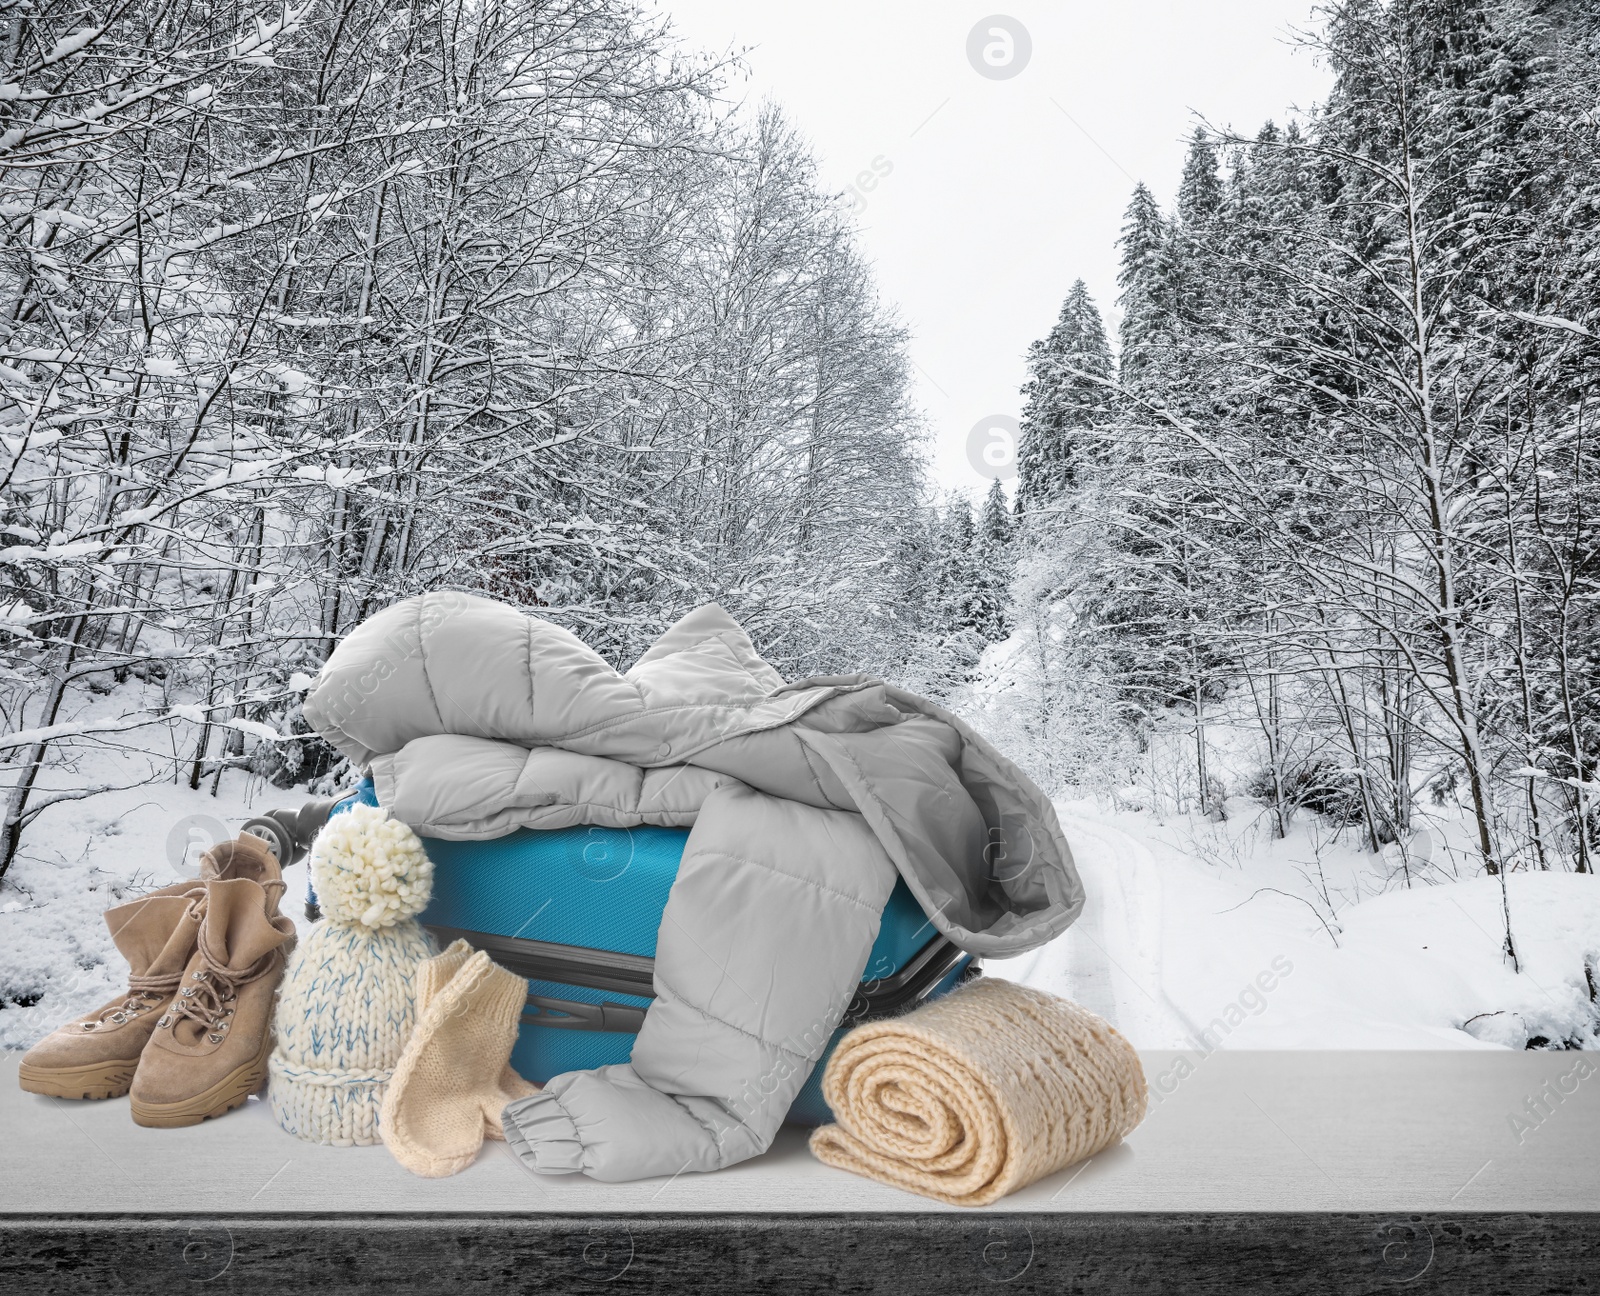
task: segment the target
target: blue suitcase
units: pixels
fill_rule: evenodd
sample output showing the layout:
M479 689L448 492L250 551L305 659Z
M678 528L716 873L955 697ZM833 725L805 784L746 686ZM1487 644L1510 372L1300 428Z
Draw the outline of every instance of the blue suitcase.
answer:
M493 841L422 840L434 867L432 900L420 918L442 946L460 937L529 981L529 997L511 1063L521 1076L541 1084L557 1074L627 1061L653 995L652 973L658 928L689 832L685 829L580 827L556 830L521 829ZM814 1127L832 1119L819 1087L826 1062L844 1031L863 1020L898 1014L946 992L978 971L976 962L935 930L902 880L897 882L886 907L864 977L842 1023L788 1112L788 1122ZM377 805L371 781L364 780L331 813L357 803Z

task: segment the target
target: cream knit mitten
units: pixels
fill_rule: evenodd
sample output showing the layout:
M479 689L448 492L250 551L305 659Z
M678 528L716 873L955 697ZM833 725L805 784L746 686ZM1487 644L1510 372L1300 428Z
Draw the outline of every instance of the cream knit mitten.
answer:
M425 1177L445 1177L459 1172L474 1161L485 1137L503 1138L499 1113L506 1103L539 1091L508 1066L527 992L527 982L458 940L439 956L420 963L416 977L417 1019L385 1094L379 1123L384 1141L400 1164Z
M474 952L465 939L457 939L443 953L420 964L416 976L416 1010L419 1018L437 995L456 975ZM505 1137L501 1120L501 1109L504 1103L538 1092L541 1087L523 1079L508 1062L500 1078L500 1090L507 1096L502 1103L485 1112L485 1138L503 1141ZM513 1026L513 1047L516 1032Z

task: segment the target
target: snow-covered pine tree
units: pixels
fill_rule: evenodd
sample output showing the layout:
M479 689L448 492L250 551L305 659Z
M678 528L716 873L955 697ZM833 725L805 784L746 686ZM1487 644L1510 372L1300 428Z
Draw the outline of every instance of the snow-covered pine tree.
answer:
M1204 127L1197 126L1192 134L1183 169L1177 196L1177 216L1183 227L1192 232L1203 230L1215 221L1220 212L1223 199L1223 183L1218 171L1218 144Z
M1156 378L1161 365L1170 361L1174 305L1171 230L1150 190L1142 182L1137 185L1125 215L1119 245L1121 252L1117 282L1122 316L1119 326L1118 381L1126 388L1137 390Z
M1592 866L1600 835L1592 789L1600 768L1599 531L1592 502L1600 472L1594 416L1600 362L1599 207L1600 24L1593 6L1523 6L1508 0L1348 0L1331 8L1321 46L1336 79L1329 103L1287 128L1191 141L1174 219L1165 219L1146 188L1135 193L1123 234L1121 359L1107 418L1074 437L1074 478L1051 514L1061 530L1044 546L1030 523L1010 621L1023 638L1048 610L1054 641L1080 644L1146 724L1191 716L1197 730L1222 687L1249 692L1262 727L1270 798L1280 831L1300 803L1361 828L1371 848L1396 843L1398 881L1436 867L1406 855L1423 787L1471 823L1482 868Z
M1489 682L1504 673L1531 681L1529 643L1491 628L1528 625L1513 604L1534 592L1512 553L1523 507L1507 505L1536 484L1519 421L1528 387L1510 330L1542 199L1535 157L1541 93L1520 10L1491 4L1353 3L1334 9L1326 41L1336 89L1306 135L1231 141L1238 172L1221 217L1238 223L1215 240L1234 275L1198 316L1208 326L1185 338L1185 357L1203 356L1216 378L1204 405L1191 381L1163 417L1179 442L1213 466L1202 504L1229 520L1207 561L1267 615L1228 628L1255 673L1315 666L1355 768L1370 836L1404 834L1412 795L1411 766L1419 742L1458 771L1485 868L1502 871L1509 851L1494 790L1499 753L1529 758L1514 732L1534 710L1532 687L1507 692ZM1539 855L1538 803L1530 798L1526 822Z
M1094 449L1095 437L1084 435L1096 421L1103 421L1110 404L1107 387L1082 375L1108 381L1113 375L1113 362L1100 314L1081 278L1069 290L1058 319L1048 336L1030 345L1028 356L1028 379L1022 390L1024 403L1018 460L1017 513L1042 515L1076 483L1079 458Z
M936 700L950 701L970 684L989 639L986 633L996 612L980 567L980 534L969 498L961 492L949 493L930 522L925 563L924 613L914 668L902 674L904 680Z
M1015 568L1014 536L1015 524L1010 506L1000 481L994 480L986 494L975 529L973 575L977 583L973 593L973 626L987 643L1003 640L1009 632L1007 611Z
M1122 334L1115 419L1101 430L1106 481L1094 496L1111 539L1108 561L1093 592L1085 591L1082 606L1097 627L1128 702L1140 709L1149 726L1185 728L1193 744L1195 804L1207 811L1219 812L1224 792L1209 770L1206 717L1233 665L1229 623L1235 614L1227 583L1232 532L1218 524L1214 504L1216 467L1174 430L1173 418L1210 425L1219 415L1218 374L1206 361L1213 342L1209 317L1211 265L1206 229L1192 231L1163 215L1142 185L1134 192L1121 242Z

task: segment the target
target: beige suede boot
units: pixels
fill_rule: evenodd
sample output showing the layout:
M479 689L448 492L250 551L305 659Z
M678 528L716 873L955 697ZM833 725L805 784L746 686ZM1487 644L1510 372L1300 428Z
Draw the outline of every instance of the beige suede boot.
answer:
M278 860L272 850L262 839L247 834L212 847L201 859L201 881L244 878L258 882L268 893L271 914L278 913L278 903L285 889Z
M131 1086L131 1113L136 1124L165 1128L193 1125L241 1105L265 1083L272 1042L270 1023L276 993L294 937L293 923L276 910L283 886L241 877L208 880L196 949L183 974L180 988L159 1020L141 1056Z
M81 1019L62 1025L23 1055L18 1068L19 1084L24 1091L61 1098L100 1099L119 1097L128 1093L138 1062L164 1003L172 995L194 951L204 892L203 883L193 881L156 891L109 910L105 916L113 941L130 966L127 992Z
M110 1099L128 1093L141 1054L151 1035L163 1004L172 997L195 951L207 879L247 877L264 884L278 882L274 896L282 894L281 874L270 851L256 838L221 843L201 857L201 876L163 887L108 910L104 916L114 943L130 966L127 993L57 1029L22 1056L18 1082L23 1090L48 1096L77 1099Z

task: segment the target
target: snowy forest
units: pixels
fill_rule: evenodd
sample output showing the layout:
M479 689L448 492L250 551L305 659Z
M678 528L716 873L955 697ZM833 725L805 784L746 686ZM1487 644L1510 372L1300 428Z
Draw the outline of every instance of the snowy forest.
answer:
M1600 748L1600 469L1595 384L1600 375L1600 172L1595 151L1600 13L1566 5L1534 18L1519 3L1341 4L1321 41L1337 79L1331 97L1302 124L1265 124L1252 137L1197 127L1170 212L1139 185L1123 224L1116 347L1080 281L1068 295L1055 328L1032 349L1020 459L1015 598L1003 612L1019 636L1012 709L1045 782L1064 785L1096 772L1052 735L1091 714L1104 745L1176 724L1187 732L1193 809L1218 814L1229 791L1207 765L1209 718L1250 718L1262 758L1246 791L1270 808L1278 835L1300 809L1355 827L1372 850L1409 840L1418 802L1464 809L1481 869L1593 869Z
M330 790L352 777L304 724L297 703L340 635L395 598L442 587L484 592L561 623L625 666L675 617L709 599L733 612L786 677L865 670L926 694L978 725L1053 797L1220 826L1248 811L1276 841L1313 830L1363 858L1368 891L1477 878L1493 882L1495 939L1509 968L1523 966L1507 875L1593 872L1600 847L1600 109L1600 6L1504 0L1339 0L1306 39L1334 77L1327 101L1245 134L1201 121L1170 205L1139 184L1126 211L1110 326L1080 281L1029 355L1014 482L940 495L928 467L930 430L914 399L906 330L877 292L846 203L823 185L803 129L777 105L730 107L731 63L685 47L665 19L624 0L271 0L0 0L0 704L5 728L0 880L18 859L72 863L51 817L160 787L216 798L236 775L258 788ZM1288 908L1340 947L1342 904L1320 849ZM1600 1041L1567 1004L1547 1033ZM33 967L10 971L13 1003L37 1003ZM31 870L24 901L52 892Z
M431 588L468 588L544 611L613 656L635 656L669 620L708 598L724 602L791 674L856 664L885 672L903 661L916 599L898 582L904 518L922 491L921 425L908 400L903 341L803 143L776 108L736 123L717 101L725 69L685 52L627 4L604 0L394 5L328 0L269 10L243 0L119 3L103 14L70 0L7 4L0 103L3 516L4 713L11 770L0 871L42 809L94 789L39 776L150 723L169 726L176 777L195 787L245 763L287 785L326 772L314 744L276 741L300 728L294 700L341 634L396 598ZM70 711L85 691L107 691L134 676L155 686L142 713L78 724Z

